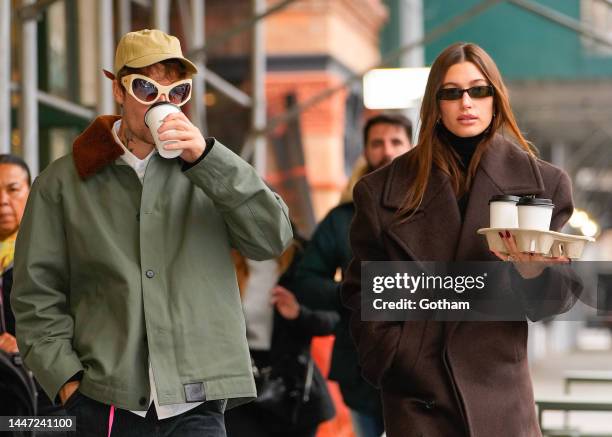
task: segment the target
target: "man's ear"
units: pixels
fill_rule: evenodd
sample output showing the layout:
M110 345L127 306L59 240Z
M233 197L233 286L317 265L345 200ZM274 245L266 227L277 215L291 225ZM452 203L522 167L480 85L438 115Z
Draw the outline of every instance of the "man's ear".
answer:
M123 105L125 98L125 90L121 84L119 84L118 80L113 80L112 84L113 88L113 95L115 100L118 105Z

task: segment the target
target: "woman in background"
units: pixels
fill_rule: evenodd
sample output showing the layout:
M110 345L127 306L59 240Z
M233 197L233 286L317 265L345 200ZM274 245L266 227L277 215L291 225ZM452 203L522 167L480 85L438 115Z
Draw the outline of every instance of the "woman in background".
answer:
M338 321L337 313L322 311L312 311L298 303L291 290L295 268L303 251L304 241L295 237L288 249L277 260L259 261L248 260L234 251L234 259L245 315L247 334L258 390L258 398L254 402L226 411L225 418L228 437L314 437L319 424L334 417L335 410L324 379L310 355L310 346L312 337L332 334Z

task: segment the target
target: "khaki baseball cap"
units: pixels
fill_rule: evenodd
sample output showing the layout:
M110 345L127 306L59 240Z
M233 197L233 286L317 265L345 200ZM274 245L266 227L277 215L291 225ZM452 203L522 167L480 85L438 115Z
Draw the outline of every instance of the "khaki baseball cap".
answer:
M125 66L133 68L141 68L169 59L175 59L181 62L191 74L197 73L197 69L195 65L183 56L179 39L156 29L145 29L127 33L122 37L117 46L114 64L114 71L115 75Z

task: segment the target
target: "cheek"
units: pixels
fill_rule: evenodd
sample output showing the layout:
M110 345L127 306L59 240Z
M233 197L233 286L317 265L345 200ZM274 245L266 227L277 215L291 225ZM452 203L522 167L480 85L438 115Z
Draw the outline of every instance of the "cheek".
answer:
M27 193L25 196L21 196L10 201L10 206L13 213L18 222L20 222L24 213L25 208L27 199Z
M493 114L493 103L492 101L490 102L482 102L482 104L480 108L480 112L482 119L488 122L490 122L491 119Z
M452 117L453 111L453 106L452 102L448 101L442 101L441 100L439 110L440 108L440 117L444 120L448 120L454 118Z

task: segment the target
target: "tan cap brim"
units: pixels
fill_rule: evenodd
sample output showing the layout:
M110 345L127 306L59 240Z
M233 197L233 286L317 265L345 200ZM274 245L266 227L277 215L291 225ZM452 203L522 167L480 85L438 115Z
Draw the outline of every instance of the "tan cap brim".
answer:
M195 74L198 72L197 68L192 62L185 58L177 57L175 53L169 54L158 53L154 54L146 55L131 61L127 66L133 68L142 68L166 60L171 59L175 59L181 62L186 68L190 73Z

